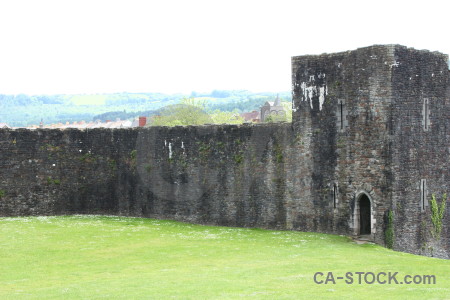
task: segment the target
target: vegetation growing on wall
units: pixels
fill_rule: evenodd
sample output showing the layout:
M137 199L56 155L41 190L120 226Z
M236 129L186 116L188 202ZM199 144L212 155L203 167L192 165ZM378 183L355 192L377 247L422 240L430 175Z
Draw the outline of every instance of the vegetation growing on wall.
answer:
M108 159L108 166L110 167L111 171L116 171L117 169L117 164L116 160L109 158Z
M126 162L131 168L135 168L137 165L137 150L135 149L131 151L130 150L129 156L126 160Z
M389 210L387 216L387 224L385 233L385 237L386 247L390 249L392 249L394 244L394 225L393 227L394 218L393 211L391 210Z
M90 163L95 161L95 157L90 153L89 152L87 153L82 154L79 158L80 161Z
M278 144L274 147L276 162L279 163L283 163L284 159L283 158L283 152L282 152L283 150L280 144Z
M47 184L52 185L50 184L58 185L62 182L58 179L55 179L50 176L48 177L47 178Z
M440 239L442 228L442 221L444 217L444 214L446 206L446 199L447 195L445 194L443 195L442 200L440 205L437 204L437 200L436 199L435 194L432 194L432 198L430 203L431 205L431 220L433 225L433 229L431 233L434 238Z

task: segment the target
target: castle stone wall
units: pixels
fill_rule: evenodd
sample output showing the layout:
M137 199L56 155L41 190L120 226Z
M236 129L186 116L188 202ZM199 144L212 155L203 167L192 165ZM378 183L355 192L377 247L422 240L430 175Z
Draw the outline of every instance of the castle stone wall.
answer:
M27 215L82 214L111 214L171 218L201 223L274 228L286 228L288 210L287 203L297 201L300 188L299 178L302 171L298 159L301 149L294 141L292 127L288 124L240 126L156 127L141 129L128 129L112 130L106 129L80 130L0 130L0 145L0 188L4 193L0 200L0 216Z
M359 234L359 197L364 193L370 198L372 206L372 238L379 243L384 244L384 214L390 203L392 186L390 166L391 158L387 128L391 95L390 72L393 61L392 48L381 46L360 49L356 51L316 56L294 57L292 62L294 119L296 123L294 125L303 136L308 135L312 137L309 149L312 159L312 199L323 206L335 232L339 228L345 228L346 233ZM337 185L337 195L333 194L333 185Z
M448 64L448 56L439 53L409 49L398 45L395 49L395 64L392 69L392 123L390 139L392 144L393 191L392 208L395 214L396 241L395 246L397 250L442 257L450 258L450 206L448 201L444 221L444 225L440 238L433 238L431 234L432 229L430 199L434 193L439 203L444 193L450 194L450 92L450 80ZM421 198L421 180L426 180L424 204ZM427 112L424 111L424 101L428 102Z
M0 202L0 215L5 216L28 215L43 215L87 213L115 214L124 210L122 206L129 199L131 204L135 197L133 193L136 183L136 179L132 172L132 160L129 154L135 149L137 130L107 130L98 129L89 131L69 130L0 130L0 188L3 192Z
M314 56L293 57L292 63L294 126L302 136L311 136L309 151L313 161L311 199L322 204L324 212L333 223L333 231L338 232L336 224L347 223L347 233L360 234L359 201L365 194L371 201L371 236L376 243L384 244L388 212L393 210L394 216L395 239L394 248L402 251L449 258L449 213L448 204L443 221L443 230L440 238L430 237L432 232L430 201L432 193L440 198L449 191L449 129L450 125L448 56L442 54L416 50L397 45L369 47L347 52ZM421 180L426 180L425 208L421 208ZM337 195L330 189L337 185ZM332 201L336 201L332 208L328 205ZM428 109L424 108L426 98Z
M450 204L445 213L440 237L432 236L431 212L429 202L432 193L440 200L443 193L449 193L449 108L450 82L446 55L416 50L396 45L368 47L346 52L292 58L293 109L293 124L221 125L127 129L56 130L0 130L0 216L84 214L106 214L166 218L205 224L297 230L360 236L367 221L370 229L370 239L384 245L388 211L394 212L394 249L419 254L450 258ZM369 217L361 217L365 207L363 201L370 201Z

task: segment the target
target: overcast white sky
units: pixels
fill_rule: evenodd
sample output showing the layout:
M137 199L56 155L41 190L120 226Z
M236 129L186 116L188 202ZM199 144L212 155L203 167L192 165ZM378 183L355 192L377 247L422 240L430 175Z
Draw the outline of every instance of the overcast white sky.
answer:
M398 1L392 0L362 1L286 1L282 0L264 1L228 0L224 1L174 0L151 1L49 0L0 0L0 93L7 94L25 93L30 94L129 92L160 92L169 93L197 91L209 91L213 89L245 89L253 91L289 91L291 86L290 63L291 56L350 50L375 44L401 44L415 48L450 53L449 10L444 1Z

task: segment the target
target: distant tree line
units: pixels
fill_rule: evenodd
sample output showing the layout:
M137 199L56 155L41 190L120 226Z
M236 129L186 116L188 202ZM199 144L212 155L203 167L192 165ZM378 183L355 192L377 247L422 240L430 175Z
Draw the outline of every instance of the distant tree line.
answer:
M134 119L140 116L152 116L156 114L158 112L155 110L148 110L144 111L133 112L119 111L113 111L100 114L92 117L92 121L99 121L97 120L104 122L109 120L113 121L119 119L121 120Z
M28 95L24 94L12 95L0 94L0 122L7 123L11 126L19 126L38 125L42 119L44 124L72 122L76 121L115 120L119 118L123 120L136 118L138 116L153 116L163 107L180 104L188 95L176 94L172 95L157 93L111 93L113 94L45 95ZM233 116L240 113L257 110L267 101L273 101L278 93L255 93L244 90L213 90L212 92L204 93L192 92L189 99L194 99L201 102L204 110L211 114L216 111L217 123L228 119L228 122L234 122ZM292 95L288 92L279 93L281 99L290 102ZM224 114L220 116L219 112L228 112L228 118Z

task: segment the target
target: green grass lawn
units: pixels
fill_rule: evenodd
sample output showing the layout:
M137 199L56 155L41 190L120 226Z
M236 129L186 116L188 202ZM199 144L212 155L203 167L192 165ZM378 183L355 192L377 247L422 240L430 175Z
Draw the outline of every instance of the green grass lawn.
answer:
M0 299L241 299L323 299L328 298L353 299L450 299L450 261L423 257L391 251L380 246L371 244L357 245L346 237L312 233L203 226L151 219L95 216L69 216L65 217L40 217L0 218ZM332 272L335 277L358 271L363 272L398 272L397 281L402 281L404 275L436 275L436 284L358 284L358 274L353 274L354 284L346 284L344 280L335 279L336 283L320 284L314 283L313 277L316 272ZM326 276L317 279L325 280Z

